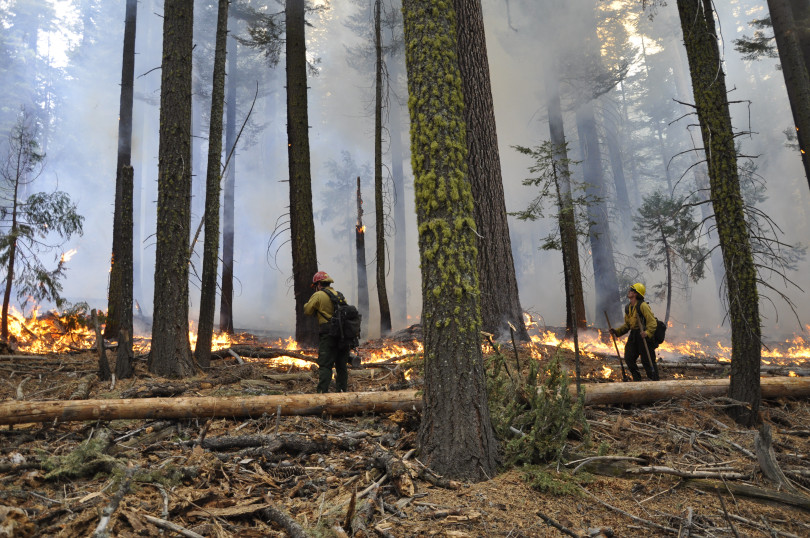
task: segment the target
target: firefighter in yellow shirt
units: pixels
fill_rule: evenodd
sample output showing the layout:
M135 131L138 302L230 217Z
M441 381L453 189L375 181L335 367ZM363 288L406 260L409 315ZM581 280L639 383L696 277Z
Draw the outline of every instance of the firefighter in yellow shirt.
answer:
M627 297L630 302L625 308L624 325L610 330L613 336L620 336L628 332L630 333L626 342L624 359L630 371L634 381L641 381L641 375L636 361L639 357L648 379L655 381L660 380L655 361L655 346L653 338L656 330L657 321L648 303L644 302L645 286L641 283L634 283L627 292Z

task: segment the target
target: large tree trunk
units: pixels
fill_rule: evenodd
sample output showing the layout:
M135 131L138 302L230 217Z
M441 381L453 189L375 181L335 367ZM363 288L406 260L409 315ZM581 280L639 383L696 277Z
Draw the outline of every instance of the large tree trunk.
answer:
M566 290L566 330L572 332L575 325L584 329L587 325L575 218L575 211L573 207L567 149L557 73L546 74L547 111L549 119L549 128L556 174L556 183L558 191L559 223Z
M390 309L386 285L386 275L385 216L383 197L382 159L382 92L383 76L380 10L380 0L375 0L374 9L375 78L375 128L374 141L375 163L375 207L376 283L380 314L380 335L384 336L391 331L392 326Z
M617 306L621 304L621 298L615 266L608 211L605 199L606 193L596 122L592 100L580 105L576 112L576 121L581 150L587 195L591 198L587 207L588 220L592 223L589 234L594 277L595 299L595 313L608 312L612 322L619 322ZM601 319L598 316L592 319Z
M372 413L389 413L399 410L422 410L424 401L417 390L312 394L269 395L246 397L183 397L46 401L9 401L0 403L0 425L59 421L158 419L181 419L227 417L259 417L265 414L274 414L280 409L280 415L346 415ZM729 382L725 379L703 379L699 380L645 381L631 383L598 383L581 385L585 398L585 405L647 404L657 401L694 396L712 398L727 395ZM766 377L761 380L762 395L767 398L805 398L810 396L810 378L788 377ZM576 396L576 384L570 384L569 389L572 396Z
M480 0L453 0L457 16L458 63L461 74L464 103L464 118L467 128L467 165L474 201L474 216L478 232L478 265L481 295L482 329L496 335L509 332L508 321L515 325L519 340L528 340L520 302L507 219L488 62L482 10Z
M389 73L388 93L389 109L389 129L392 164L392 174L394 193L394 204L393 211L395 231L394 242L393 268L394 272L393 285L393 309L394 317L392 323L399 327L408 325L407 304L407 261L406 257L407 235L407 229L405 213L405 182L403 168L403 161L401 107L395 92L391 91L392 86L397 87L401 59L397 56L390 58L388 63Z
M796 27L806 69L810 74L810 0L790 0L794 22Z
M475 221L470 181L466 173L467 151L462 82L457 57L456 14L451 4L445 10L436 10L430 0L404 0L403 5L407 72L410 100L412 162L414 166L416 206L421 262L425 366L424 413L417 438L424 463L445 476L478 481L488 479L496 469L498 444L492 427L487 401L485 376L479 336L481 328Z
M159 164L156 241L156 258L153 308L154 312L149 371L162 376L187 376L194 372L191 356L188 329L188 260L190 225L191 159L191 127L193 0L166 0L164 7L163 55L161 86Z
M810 186L810 77L792 10L789 0L767 0L786 88L794 120L801 158L803 163L806 177Z
M290 225L296 322L295 337L299 344L315 346L319 340L316 319L305 316L303 308L312 291L310 286L313 276L318 270L312 204L312 195L308 130L308 108L306 72L306 57L304 0L286 0L287 114L290 203Z
M129 256L132 257L132 225L125 229L123 225L122 205L124 197L129 196L131 205L132 192L124 193L122 184L124 180L122 171L124 166L131 166L134 84L135 48L136 30L137 0L126 0L120 101L119 109L118 150L116 173L116 184L114 206L113 237L107 317L104 335L107 338L118 338L120 328L132 334L131 311L129 315L130 326L122 326L121 322L123 303L128 302L132 306L131 285L129 298L123 297L122 283L125 278L132 279L132 275L123 275L120 262L123 255L123 243L129 242L130 246Z
M732 340L731 374L729 392L730 398L748 403L748 408L735 408L731 413L737 421L751 426L758 421L758 412L761 398L759 370L761 357L761 331L758 307L757 276L744 211L744 203L741 195L734 142L724 75L720 58L711 0L677 0L678 7L692 80L696 107L709 169L711 196L725 268Z
M14 280L17 245L16 240L9 244L8 253L7 271L2 308L2 316L0 332L0 336L3 341L8 341L8 313L10 304L11 292ZM16 160L18 164L15 177L11 212L12 220L9 229L9 235L13 237L17 237L18 229L17 219L19 206L18 201L20 181L22 176L22 171L19 165L21 159L20 157L23 151L23 132L21 129L20 134L20 146L16 150L20 152Z
M616 194L616 212L621 225L622 231L626 233L631 231L632 227L631 217L632 213L626 183L621 146L619 142L619 138L617 120L607 113L603 112L602 117L603 123L605 130L605 139L613 177L613 182ZM618 110L614 114L619 115Z
M212 96L209 127L209 138L206 181L205 207L204 212L205 228L201 283L201 292L197 341L195 349L195 357L199 366L207 368L210 364L210 357L215 315L217 289L216 285L219 247L219 227L223 110L225 91L228 16L229 0L219 0L212 88Z
M235 203L234 199L236 166L236 119L237 111L236 80L238 43L236 39L231 39L231 53L227 53L228 59L227 96L226 151L228 162L225 174L223 204L223 231L222 276L220 306L220 331L230 334L234 333L233 310L233 283L234 225Z

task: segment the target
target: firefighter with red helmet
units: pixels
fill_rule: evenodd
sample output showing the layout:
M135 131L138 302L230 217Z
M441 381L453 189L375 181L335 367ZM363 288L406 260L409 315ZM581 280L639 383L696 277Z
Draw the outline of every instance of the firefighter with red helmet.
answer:
M333 367L336 372L335 378L337 392L346 392L348 388L348 365L350 358L348 349L340 349L337 336L329 334L328 323L334 313L334 306L328 294L337 296L338 292L330 286L334 281L326 272L320 271L314 275L311 286L316 290L304 307L304 314L317 317L319 325L319 353L317 363L319 367L319 381L317 387L317 393L327 393L331 384Z
M657 325L657 321L648 303L643 300L647 288L641 283L635 283L628 290L627 297L630 302L625 308L625 321L622 326L610 330L612 337L620 336L628 332L630 333L625 347L625 361L630 371L634 381L641 381L641 375L636 361L639 357L648 379L655 381L660 380L655 361L655 350L654 337Z

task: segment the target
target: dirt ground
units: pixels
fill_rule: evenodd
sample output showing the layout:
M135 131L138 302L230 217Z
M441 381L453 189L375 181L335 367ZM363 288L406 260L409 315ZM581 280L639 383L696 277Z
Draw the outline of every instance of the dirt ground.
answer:
M167 421L117 420L0 426L0 536L91 536L106 518L110 519L100 535L115 536L386 536L518 537L573 536L810 536L810 404L806 401L773 400L764 402L762 417L772 431L775 460L792 485L792 492L764 477L755 453L756 430L741 429L723 413L723 401L691 398L652 405L587 407L590 441L570 439L566 463L530 469L515 468L477 484L441 482L425 470L414 451L419 418L415 412L344 417L266 415L259 418ZM240 366L232 356L213 360L211 371L182 381L156 378L146 372L143 357L138 361L136 379L102 383L93 379L98 357L91 352L0 360L0 400L43 400L82 397L93 399L154 396L242 396L315 392L316 368L281 365L275 359L256 359ZM375 369L365 364L350 374L350 391L377 391L419 388L418 375L408 379L406 366L393 364ZM580 369L588 382L622 382L618 371L603 379L606 357L584 357ZM383 478L382 459L402 463L414 483L412 491ZM694 379L727 373L720 370L693 370L663 365L662 379ZM373 341L361 350L361 356L387 343ZM521 362L532 360L530 351L521 347ZM545 361L556 350L545 348L539 361ZM565 364L574 371L570 355Z

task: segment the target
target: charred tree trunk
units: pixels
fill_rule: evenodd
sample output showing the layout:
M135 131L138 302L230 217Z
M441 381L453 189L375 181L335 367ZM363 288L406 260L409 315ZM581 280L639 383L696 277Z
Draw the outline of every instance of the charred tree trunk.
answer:
M525 341L529 339L525 326L515 271L505 204L485 36L481 0L453 0L457 16L458 62L463 86L464 118L467 129L467 167L474 200L474 216L478 233L478 268L480 281L482 329L496 335L509 332L508 321L517 328L518 339Z
M757 277L740 188L735 149L724 75L721 62L711 0L678 0L677 4L693 83L693 92L709 169L711 196L725 268L732 339L731 371L729 393L730 398L748 403L748 408L735 408L731 413L737 421L751 426L759 420L758 414L761 398L759 370L761 358L761 331L758 307Z
M782 70L794 120L801 158L803 163L806 177L810 186L810 72L807 67L808 63L804 56L791 5L789 0L767 0L772 22Z
M220 331L230 334L234 333L233 310L233 264L234 242L234 200L236 165L236 119L237 111L236 80L238 43L236 39L230 40L231 50L227 55L227 88L226 153L229 157L227 169L225 173L223 204L223 233L222 276L220 306Z
M384 336L391 331L392 326L390 309L386 285L386 269L385 218L383 195L382 160L382 90L383 78L380 8L380 0L375 0L374 9L375 77L375 139L374 143L375 161L375 203L376 273L376 283L380 314L380 335Z
M121 171L122 180L121 185L122 196L121 203L121 215L120 222L122 229L127 231L121 235L120 250L120 255L117 261L121 272L120 284L121 296L119 304L119 328L117 337L118 343L115 374L118 379L130 378L134 375L132 338L133 334L133 220L133 197L134 169L129 165L124 165Z
M365 227L363 224L363 205L361 189L361 179L358 175L356 196L357 202L357 218L355 234L356 259L357 271L358 293L358 309L364 318L368 320L369 312L369 295L365 248Z
M225 91L227 39L229 0L219 0L218 10L209 131L209 138L206 180L205 207L204 211L205 227L201 283L201 294L197 341L195 349L195 358L199 366L206 368L210 365L210 359L216 304L216 288L219 245L219 227L223 110Z
M290 201L290 225L296 322L295 337L299 344L315 346L319 340L316 319L305 316L303 308L311 293L311 279L318 270L312 204L312 195L308 130L305 27L305 0L286 0L287 121Z
M438 11L430 0L404 0L403 7L411 125L411 143L415 181L415 192L421 261L425 367L424 410L418 436L423 462L442 475L478 481L488 479L496 469L498 450L487 403L486 384L479 335L481 327L475 222L471 186L466 173L467 149L461 74L459 69L456 36L456 14L452 4Z
M188 258L190 227L191 161L191 127L193 0L167 0L164 5L163 56L161 82L159 165L156 241L154 312L149 370L158 375L184 377L193 373L188 330Z
M116 183L114 207L113 238L107 317L104 335L107 338L117 338L121 328L132 335L132 312L128 315L130 326L123 326L121 309L126 301L132 307L131 284L128 298L123 296L123 280L127 278L132 279L132 275L125 276L119 260L124 256L123 243L128 242L130 246L130 264L132 255L132 224L126 229L123 224L122 206L124 197L129 196L131 205L132 192L124 193L122 184L125 180L123 176L123 167L131 165L134 83L135 48L136 30L137 0L127 0L126 4L120 101L119 110L118 153L116 172Z
M587 325L584 302L581 269L575 219L575 212L572 199L567 150L559 91L559 82L556 74L548 74L546 79L547 111L549 119L550 140L553 146L557 191L558 189L559 223L566 290L567 331L572 332L575 325L584 329Z

